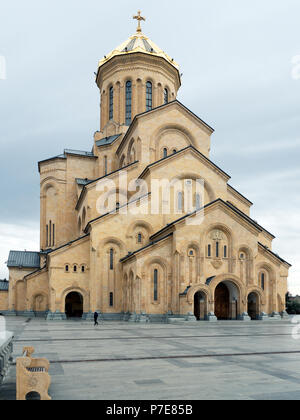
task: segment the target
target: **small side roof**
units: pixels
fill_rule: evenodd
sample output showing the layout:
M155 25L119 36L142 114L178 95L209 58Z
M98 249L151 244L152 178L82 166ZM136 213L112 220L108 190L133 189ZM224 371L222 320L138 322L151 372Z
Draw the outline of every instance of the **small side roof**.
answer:
M4 280L0 280L0 291L8 291L9 287L9 283L5 278Z
M7 263L8 268L9 267L14 267L33 268L39 268L40 266L40 253L38 252L24 251L10 251L9 256Z
M112 136L106 137L95 142L96 146L100 147L103 146L109 145L111 144L121 136L121 134L117 134Z

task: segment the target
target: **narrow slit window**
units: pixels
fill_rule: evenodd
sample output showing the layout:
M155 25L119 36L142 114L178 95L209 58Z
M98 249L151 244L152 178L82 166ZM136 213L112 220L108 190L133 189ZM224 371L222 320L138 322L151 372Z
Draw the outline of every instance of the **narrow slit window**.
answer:
M131 81L127 81L126 86L126 124L128 127L131 123L132 117L132 83Z
M263 273L261 273L261 287L264 291L265 289L265 274Z
M109 93L109 120L112 120L113 118L113 107L114 95L114 91L113 87L111 87Z
M219 255L219 242L216 242L216 256L218 259Z
M49 225L49 246L51 246L52 242L52 223L50 220Z
M167 148L164 148L163 151L163 156L165 159L168 155L168 151Z
M224 258L227 258L227 247L225 244L224 249Z
M140 232L138 235L138 243L142 243L142 235Z
M151 82L147 82L146 87L146 111L148 111L152 110L152 104L153 106L152 99L152 84Z
M113 270L114 268L114 250L112 249L110 249L110 270Z
M114 305L114 297L113 292L110 292L109 299L109 303L110 307L113 307Z
M169 93L167 87L164 91L164 104L167 104L169 101Z
M158 271L156 268L154 271L154 301L158 301Z
M48 225L46 225L46 247L48 247Z
M208 248L208 257L211 257L211 246L209 243Z
M53 243L53 247L55 244L55 225L53 222L53 231L52 235L53 237L52 239Z

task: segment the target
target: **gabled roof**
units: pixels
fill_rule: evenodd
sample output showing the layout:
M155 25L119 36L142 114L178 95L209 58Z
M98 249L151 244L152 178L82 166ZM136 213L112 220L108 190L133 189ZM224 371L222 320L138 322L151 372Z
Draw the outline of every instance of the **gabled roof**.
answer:
M246 221L252 225L261 232L265 232L269 235L275 240L275 236L273 235L244 213L231 204L226 202L220 198L219 199L212 201L214 202L209 203L200 209L196 210L191 213L185 215L169 224L159 231L150 237L150 240L156 237L166 231L172 227L176 224L187 218L192 216L195 215L201 211L201 210L206 209L217 203L221 203L225 206L233 211L241 217Z
M96 146L98 146L98 147L110 145L121 136L121 134L117 134L117 135L106 137L95 142Z
M120 260L120 262L124 262L138 253L144 250L153 246L167 238L171 237L174 234L172 233L171 233L155 241L150 242L150 243L143 247L131 253L130 253L126 256Z
M38 167L40 170L40 164L48 162L53 160L60 159L67 159L67 155L70 155L84 157L96 159L98 159L98 157L93 154L93 152L82 151L70 149L65 149L63 154L52 157L38 162Z
M78 180L83 183L79 184L84 186L78 199L75 209L78 210L79 206L80 203L86 191L86 186L94 183L104 179L130 167L134 165L140 161L136 161L132 163L116 170L108 174L93 180ZM78 184L77 180L79 179L75 179ZM85 182L85 183L82 182L86 181Z
M206 127L211 134L214 133L215 130L203 120L188 108L184 105L177 99L176 100L168 102L167 104L164 104L154 108L148 111L146 111L136 115L135 116L130 125L117 151L117 154L122 147L122 146L131 135L131 132L137 120L142 117L146 115L148 115L164 108L167 108L175 104L179 105L181 107L187 112L200 122L202 125Z
M272 251L267 247L261 243L259 242L258 241L259 246L263 248L263 249L269 253L274 257L280 261L286 264L290 267L292 267L292 265L283 259L277 254Z
M8 291L9 287L9 282L6 280L0 280L0 291Z
M48 255L63 248L71 245L83 239L87 238L90 234L88 233L72 241L70 241L54 249L52 249L48 250L44 253Z
M195 152L207 163L222 174L225 178L230 179L231 177L219 167L209 159L193 146L189 145L173 154L169 155L168 156L150 164L147 166L139 177L140 178L142 178L147 171L152 167L162 162L176 157L182 153L188 150L192 150Z
M38 252L22 251L10 251L9 256L7 263L8 268L9 267L13 267L32 268L39 268L40 266L40 253Z
M123 205L121 205L112 210L111 211L101 215L94 219L89 221L84 231L86 234L88 231L89 226L93 223L100 220L109 215L114 215L118 214L120 210L126 207L128 207L132 204L144 199L145 198L151 195L151 193L147 193L147 194L141 196L131 201L129 201Z

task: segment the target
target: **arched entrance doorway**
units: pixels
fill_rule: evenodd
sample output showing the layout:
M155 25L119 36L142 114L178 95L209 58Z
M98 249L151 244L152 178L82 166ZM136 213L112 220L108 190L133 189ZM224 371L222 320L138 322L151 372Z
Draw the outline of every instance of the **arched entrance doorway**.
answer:
M251 319L252 320L256 320L259 314L259 306L258 301L259 303L259 298L257 294L254 292L253 292L248 295L248 314Z
M219 283L215 290L215 316L220 320L236 320L238 316L238 305L239 293L237 288L233 282L227 281Z
M83 298L81 294L77 292L71 292L66 296L65 303L65 311L67 318L81 318L83 314Z
M206 297L204 293L200 291L198 291L194 296L194 314L197 320L205 320L206 318Z

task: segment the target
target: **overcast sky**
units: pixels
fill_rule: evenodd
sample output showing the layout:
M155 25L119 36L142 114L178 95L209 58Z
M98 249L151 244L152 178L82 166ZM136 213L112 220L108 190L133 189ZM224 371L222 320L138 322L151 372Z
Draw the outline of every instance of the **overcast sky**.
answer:
M214 128L211 159L232 176L231 184L254 203L251 216L275 235L273 250L294 265L290 272L289 289L294 293L300 293L300 250L299 246L300 226L300 64L300 0L184 0L111 0L0 0L0 135L1 155L0 176L1 194L0 217L0 278L8 276L5 264L10 249L39 250L39 176L36 162L61 153L64 148L91 150L94 132L99 129L99 95L94 80L98 60L135 32L136 22L131 19L139 8L148 20L143 25L145 33L180 64L184 82L177 98ZM4 62L6 66L6 79L4 80Z

